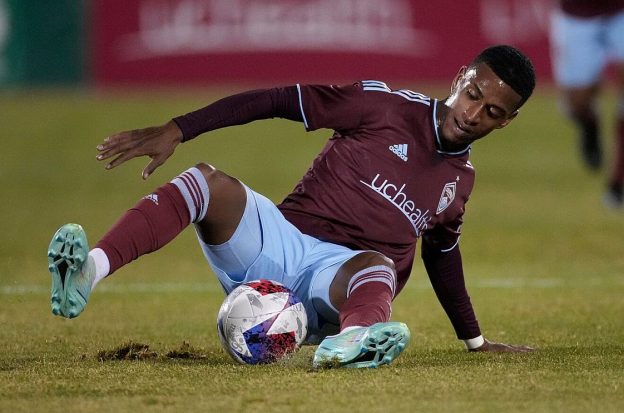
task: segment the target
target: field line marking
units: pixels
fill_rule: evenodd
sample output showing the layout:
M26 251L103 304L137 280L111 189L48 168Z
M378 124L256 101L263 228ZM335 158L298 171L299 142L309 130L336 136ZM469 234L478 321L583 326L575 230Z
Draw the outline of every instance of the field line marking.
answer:
M168 283L144 283L102 284L98 285L94 292L108 294L143 293L210 293L223 291L221 287L212 283ZM50 287L46 286L30 284L16 284L12 285L0 285L0 294L5 295L20 295L50 293Z
M467 289L530 289L573 288L586 288L612 286L617 287L624 287L624 279L617 277L608 277L606 278L572 279L558 278L488 278L476 280L467 280ZM197 282L191 283L165 282L141 283L110 283L98 285L95 291L98 294L156 293L214 293L223 291L219 285L212 282ZM0 285L0 295L22 295L50 293L49 285L27 284L12 284L10 285ZM406 285L405 290L428 290L432 288L427 279L412 279Z

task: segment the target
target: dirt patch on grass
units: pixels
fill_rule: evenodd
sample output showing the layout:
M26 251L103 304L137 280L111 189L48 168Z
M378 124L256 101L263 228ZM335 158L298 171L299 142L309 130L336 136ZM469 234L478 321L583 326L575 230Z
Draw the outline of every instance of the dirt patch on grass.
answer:
M102 350L98 352L97 357L99 361L120 360L137 360L154 359L158 357L157 352L150 350L150 349L148 344L136 343L131 341L112 350Z
M208 357L204 350L195 348L190 344L188 342L184 341L179 348L170 351L166 353L166 357L172 359L193 359L191 360L205 359Z
M166 351L164 356L160 356L156 351L152 350L148 344L146 344L130 341L111 350L100 350L97 354L98 361L125 360L137 360L162 359L176 359L199 360L206 359L208 356L204 350L196 348L189 343L185 341L178 347L172 350Z
M329 369L338 368L342 366L343 365L338 358L333 358L329 359L323 360L319 362L317 367L312 369L314 370Z

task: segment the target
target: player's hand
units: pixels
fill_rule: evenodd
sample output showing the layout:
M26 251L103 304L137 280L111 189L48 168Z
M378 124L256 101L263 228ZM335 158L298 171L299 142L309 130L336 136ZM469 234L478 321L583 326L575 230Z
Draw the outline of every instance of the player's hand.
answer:
M183 136L181 131L175 122L171 121L161 126L122 132L108 136L102 143L97 146L99 153L96 158L101 161L116 157L106 165L106 169L111 169L133 158L143 156L149 156L151 160L142 172L143 179L146 179L152 172L166 161L173 153L176 147L182 140Z
M528 346L520 345L512 345L501 343L496 343L485 339L484 343L480 347L473 349L468 350L474 352L486 352L509 353L522 353L533 352L534 348Z

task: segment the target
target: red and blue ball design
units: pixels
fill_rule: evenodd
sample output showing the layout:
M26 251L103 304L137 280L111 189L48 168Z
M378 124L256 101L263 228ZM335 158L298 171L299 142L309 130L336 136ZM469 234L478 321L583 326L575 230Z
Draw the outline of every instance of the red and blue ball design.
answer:
M231 292L226 298L221 307L217 320L219 336L224 347L236 361L246 364L263 364L275 362L297 350L307 335L307 316L303 305L298 297L289 289L283 285L271 280L262 279L242 284Z

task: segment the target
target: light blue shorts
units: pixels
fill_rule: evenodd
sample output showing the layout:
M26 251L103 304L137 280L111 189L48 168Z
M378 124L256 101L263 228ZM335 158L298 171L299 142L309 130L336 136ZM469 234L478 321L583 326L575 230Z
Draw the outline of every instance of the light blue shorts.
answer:
M230 292L242 283L262 278L278 281L294 291L304 304L308 319L308 342L315 343L327 335L338 333L338 313L329 300L329 287L341 265L354 256L362 252L320 240L302 233L286 219L272 201L245 186L247 201L242 219L229 241L219 245L209 245L198 238L204 254L226 293Z
M556 82L563 87L583 87L590 86L598 82L603 71L610 61L624 62L624 12L611 16L598 17L582 19L567 15L557 10L552 16L551 27L551 58L553 66L553 71Z

